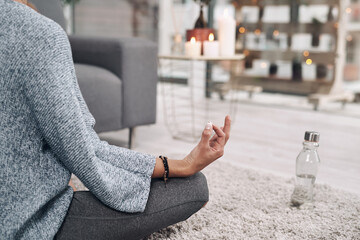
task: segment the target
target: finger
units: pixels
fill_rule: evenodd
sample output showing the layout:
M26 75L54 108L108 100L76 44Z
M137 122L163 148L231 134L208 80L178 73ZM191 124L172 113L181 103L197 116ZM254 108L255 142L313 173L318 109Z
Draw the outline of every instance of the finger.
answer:
M205 128L202 133L202 138L201 136L200 144L208 144L209 141L211 137L213 128L213 124L210 122L208 122L205 127Z
M218 137L218 135L214 134L212 138L211 137L210 141L215 141ZM223 132L223 127L221 127L220 128Z
M218 126L214 125L213 124L213 129L215 132L218 138L225 138L225 134Z
M225 118L223 130L226 136L226 142L229 139L231 126L231 120L229 115L228 114Z
M219 137L215 134L211 137L210 141L217 141L215 140Z

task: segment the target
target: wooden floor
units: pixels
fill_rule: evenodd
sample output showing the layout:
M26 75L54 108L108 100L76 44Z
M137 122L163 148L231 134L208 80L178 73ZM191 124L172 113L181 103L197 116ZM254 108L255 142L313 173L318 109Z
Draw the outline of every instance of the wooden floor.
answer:
M262 93L255 96L254 101L246 100L246 95L240 96L241 100L238 104L237 112L231 133L231 137L226 147L225 154L219 161L228 162L232 164L261 171L269 172L287 177L293 177L295 173L295 160L302 147L303 134L307 130L315 130L321 133L319 152L321 163L317 183L325 183L360 195L360 104L350 104L345 110L341 109L339 104L328 105L318 112L311 111L311 106L307 105L305 97L297 97ZM155 125L139 127L136 130L135 150L156 155L163 154L167 155L171 158L183 158L192 148L195 144L173 139L165 126L162 97L159 90L157 121ZM215 108L211 110L216 122L228 112L228 101L221 102L215 96L213 100ZM112 133L102 134L102 137L115 144L126 139L127 131L121 131Z

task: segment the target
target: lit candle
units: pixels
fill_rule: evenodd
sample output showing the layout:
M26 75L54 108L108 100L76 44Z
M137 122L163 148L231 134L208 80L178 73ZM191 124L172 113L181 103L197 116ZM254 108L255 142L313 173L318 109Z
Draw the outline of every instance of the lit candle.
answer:
M236 23L234 18L230 16L229 15L227 9L225 9L224 15L223 17L219 19L219 25L218 23L219 28L218 31L219 35L220 51L220 55L223 56L231 56L235 54L235 39Z
M201 55L201 42L197 42L194 36L193 38L192 36L191 40L185 43L185 55L191 57L197 57Z
M211 33L209 35L209 41L204 41L203 44L204 56L211 57L218 57L219 55L219 42L214 40L214 35L215 34Z

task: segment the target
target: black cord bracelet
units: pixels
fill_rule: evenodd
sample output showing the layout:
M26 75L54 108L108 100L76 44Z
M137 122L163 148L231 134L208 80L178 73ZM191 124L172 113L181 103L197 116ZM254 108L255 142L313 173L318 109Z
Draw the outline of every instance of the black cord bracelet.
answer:
M169 177L169 170L168 161L167 157L163 156L160 155L159 158L162 159L165 171L164 174L164 178L163 178L165 182L165 185Z

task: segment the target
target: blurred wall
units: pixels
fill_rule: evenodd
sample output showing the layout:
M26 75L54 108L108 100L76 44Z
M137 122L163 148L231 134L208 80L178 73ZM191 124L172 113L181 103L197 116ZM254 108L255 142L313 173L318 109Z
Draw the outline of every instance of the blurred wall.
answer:
M158 0L92 0L81 0L75 7L75 34L85 36L119 37L130 37L134 36L157 41L158 32L157 28L158 24Z

